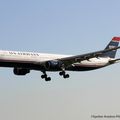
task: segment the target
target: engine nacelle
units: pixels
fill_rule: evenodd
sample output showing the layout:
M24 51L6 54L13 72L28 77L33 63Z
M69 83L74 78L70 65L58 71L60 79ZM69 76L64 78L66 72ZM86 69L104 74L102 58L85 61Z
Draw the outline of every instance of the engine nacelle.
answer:
M25 75L31 71L28 69L18 68L14 68L13 72L14 72L15 75Z
M52 70L55 71L61 70L62 64L63 66L62 62L58 61L47 61L45 64L45 68L50 71Z

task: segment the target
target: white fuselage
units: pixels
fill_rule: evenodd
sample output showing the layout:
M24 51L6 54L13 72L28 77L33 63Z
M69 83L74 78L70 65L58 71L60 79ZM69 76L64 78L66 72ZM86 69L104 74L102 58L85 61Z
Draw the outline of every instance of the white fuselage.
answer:
M21 61L27 61L25 60L29 61L38 62L42 62L50 60L52 60L60 58L69 57L67 55L63 55L51 54L40 53L30 52L26 52L12 51L0 51L0 60L14 60L18 61L16 60Z
M70 57L72 55L66 55L50 54L37 53L31 52L27 52L11 51L0 51L0 61L9 61L7 62L11 61L9 62L16 61L21 61L23 62L28 61L32 62L36 63L35 62L39 63L40 62L44 62L46 61L58 59L66 57ZM100 57L98 58L94 57L96 58L92 58L88 60L86 60L72 64L71 66L74 67L72 68L73 70L75 66L76 67L80 67L84 68L85 67L90 68L94 68L103 67L109 64L109 60L112 59L108 57L106 58ZM76 71L78 71L77 68Z

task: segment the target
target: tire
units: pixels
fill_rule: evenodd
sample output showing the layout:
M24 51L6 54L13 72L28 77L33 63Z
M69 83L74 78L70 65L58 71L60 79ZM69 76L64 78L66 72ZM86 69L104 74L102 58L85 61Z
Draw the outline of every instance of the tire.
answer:
M49 77L44 79L46 80L44 81L51 81L51 78Z
M41 75L42 80L43 79L47 77L47 75Z

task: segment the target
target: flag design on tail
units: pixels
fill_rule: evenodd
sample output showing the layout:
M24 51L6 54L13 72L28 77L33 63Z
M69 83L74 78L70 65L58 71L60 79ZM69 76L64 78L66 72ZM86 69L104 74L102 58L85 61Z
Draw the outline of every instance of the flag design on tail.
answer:
M120 37L113 37L112 39L105 49L108 49L118 47L120 41ZM115 57L117 50L114 50L103 54L102 57L106 57L115 58Z
M120 37L113 37L112 39L105 49L108 49L118 47L120 41ZM115 57L117 50L114 50L103 54L102 57L106 57L115 58Z

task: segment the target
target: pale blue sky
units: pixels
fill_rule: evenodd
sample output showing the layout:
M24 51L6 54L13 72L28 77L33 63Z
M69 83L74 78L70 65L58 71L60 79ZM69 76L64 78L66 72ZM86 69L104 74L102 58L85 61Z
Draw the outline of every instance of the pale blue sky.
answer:
M120 0L99 0L101 1L91 0L46 0L43 1L39 0L0 0L0 49L7 50L34 51L51 53L70 54L80 54L97 50L101 50L106 46L113 36L120 36ZM90 115L113 115L120 114L120 93L119 95L120 87L120 63L112 66L95 71L87 72L68 72L72 76L67 80L65 80L56 73L47 73L52 77L52 81L47 83L41 79L41 73L32 71L26 76L22 77L14 76L11 69L1 68L0 71L0 119L3 120L72 120L87 120L93 119ZM119 50L116 57L120 57L120 52Z

